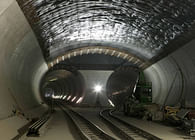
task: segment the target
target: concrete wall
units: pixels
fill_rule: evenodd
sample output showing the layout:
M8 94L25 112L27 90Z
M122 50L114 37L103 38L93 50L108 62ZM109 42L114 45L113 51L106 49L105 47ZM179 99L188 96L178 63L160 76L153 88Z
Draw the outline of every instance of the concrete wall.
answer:
M4 119L12 115L12 110L16 109L20 111L29 117L34 117L39 115L42 113L35 111L30 110L38 110L42 112L46 109L46 107L40 106L40 102L33 92L36 90L38 93L38 89L32 89L35 87L38 88L35 82L38 77L38 73L44 73L47 69L47 67L41 53L39 46L31 29L19 7L15 0L1 0L0 3L0 120Z
M184 106L189 107L195 107L195 40L193 40L178 50L171 54L167 57L158 62L147 69L145 71L146 76L149 81L152 81L153 85L153 100L154 102L162 104L175 105L179 102Z

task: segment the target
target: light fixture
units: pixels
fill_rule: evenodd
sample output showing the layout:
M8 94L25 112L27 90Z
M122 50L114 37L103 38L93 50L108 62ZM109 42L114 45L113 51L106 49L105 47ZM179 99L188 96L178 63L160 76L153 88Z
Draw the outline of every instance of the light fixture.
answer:
M94 92L96 93L100 93L102 90L102 86L98 84L94 86Z
M80 97L76 102L77 104L82 102L83 98L84 97Z
M52 98L55 99L61 99L61 96L60 95L56 95L52 94Z
M65 99L67 96L68 95L63 95L65 96L61 99L65 100Z
M70 94L67 99L67 101L71 98Z
M51 82L58 80L57 79L57 78L53 78L53 79L48 80Z
M111 100L109 98L108 100L109 104L113 107L115 107L115 106Z
M72 102L74 102L75 98L76 100L76 95L71 101Z

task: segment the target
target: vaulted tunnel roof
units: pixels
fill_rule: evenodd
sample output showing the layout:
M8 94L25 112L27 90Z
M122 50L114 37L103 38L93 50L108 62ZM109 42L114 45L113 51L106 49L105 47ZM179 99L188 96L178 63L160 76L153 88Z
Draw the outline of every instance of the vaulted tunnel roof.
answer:
M114 0L40 0L17 0L24 13L32 27L39 41L46 60L50 61L58 56L63 54L65 51L74 49L74 48L94 46L104 46L121 49L130 53L145 61L151 61L164 55L163 52L168 53L169 50L173 50L183 45L194 38L195 6L195 0Z

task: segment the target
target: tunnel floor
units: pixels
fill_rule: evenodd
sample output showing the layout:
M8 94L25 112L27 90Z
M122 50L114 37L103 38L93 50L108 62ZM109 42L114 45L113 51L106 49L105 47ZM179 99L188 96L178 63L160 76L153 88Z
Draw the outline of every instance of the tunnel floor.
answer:
M43 140L53 140L57 139L56 140L60 138L61 139L74 140L77 138L74 138L74 133L73 135L71 126L67 120L68 120L62 111L58 108L57 108L51 119L49 123L45 129L44 134L43 132L42 136L38 137L28 137L27 140L34 140L38 139Z
M47 126L44 131L40 137L26 137L21 139L31 140L35 140L37 139L44 140L51 140L58 139L77 140L81 139L78 134L70 120L59 108L56 108ZM159 124L154 122L141 120L134 118L124 116L121 112L116 112L113 114L121 118L125 121L158 137L164 140L181 140L188 139L188 137L183 133L176 128ZM120 139L111 129L111 128L107 126L105 122L99 117L99 112L104 108L74 107L73 110L79 113L90 121L92 122L108 134L115 138L116 140Z

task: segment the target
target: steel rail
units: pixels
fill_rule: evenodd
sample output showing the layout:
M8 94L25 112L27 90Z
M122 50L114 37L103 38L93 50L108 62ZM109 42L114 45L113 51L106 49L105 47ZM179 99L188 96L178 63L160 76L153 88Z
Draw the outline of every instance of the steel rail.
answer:
M121 139L130 140L161 140L161 139L145 131L130 124L126 122L118 117L117 117L112 114L113 110L109 109L107 109L100 112L101 119L102 118L117 132L115 133L119 133L121 137Z
M60 107L64 113L68 116L78 131L81 136L82 139L87 140L116 140L116 139L109 135L100 128L93 123L77 112L76 112L69 108L64 106L60 106Z

